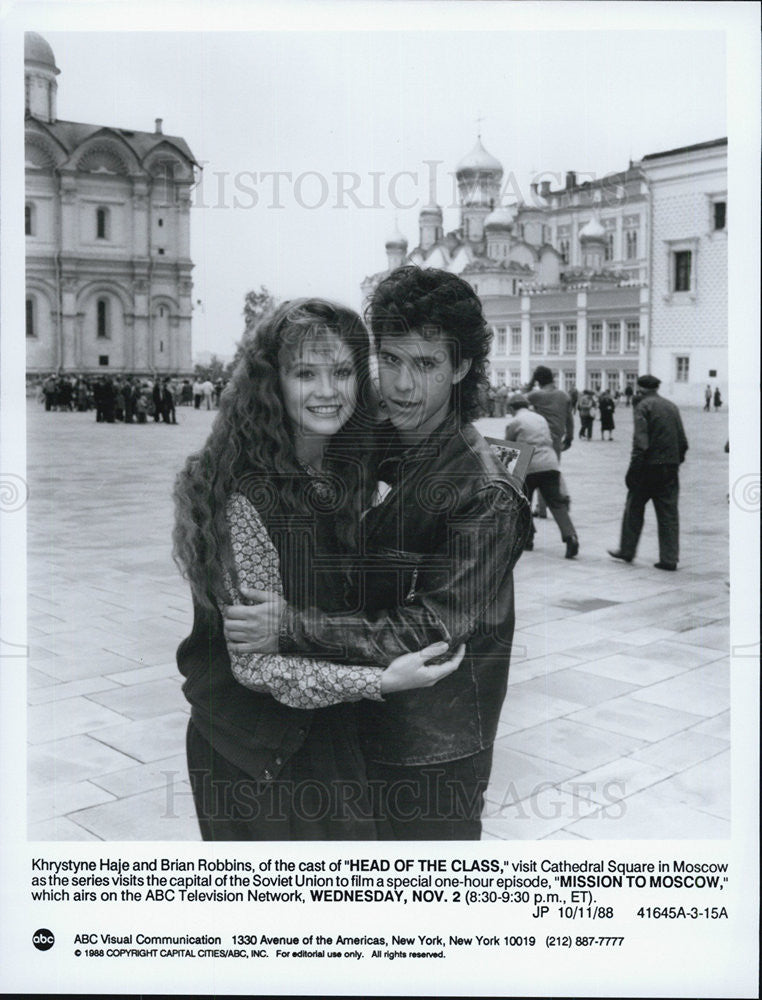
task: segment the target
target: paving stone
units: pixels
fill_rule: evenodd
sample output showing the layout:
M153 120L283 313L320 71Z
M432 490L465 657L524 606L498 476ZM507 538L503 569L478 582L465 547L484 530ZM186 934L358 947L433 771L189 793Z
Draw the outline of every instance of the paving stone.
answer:
M179 711L174 713L97 730L93 735L100 741L144 763L152 762L175 754L178 748L185 746L185 735L188 719L188 712Z
M148 667L142 667L136 663L130 669L107 675L109 680L117 684L126 685L142 684L146 682L179 676L177 664L174 660L170 662Z
M667 803L647 789L614 805L603 808L564 828L568 831L592 840L727 839L730 835L730 825L728 821L679 803Z
M180 636L177 640L169 640L154 642L153 637L130 642L114 641L110 640L103 646L106 650L125 659L147 666L151 666L164 663L172 657L180 640L184 636Z
M531 660L515 659L512 655L509 679L509 684L519 684L537 677L545 677L549 674L580 663L576 658L560 653L556 653L549 656L536 658Z
M634 693L632 697L638 700L672 708L680 708L689 704L692 713L703 716L711 717L729 708L729 691L720 689L714 685L703 684L693 676L696 671L689 671L678 676L644 688Z
M31 661L35 668L61 682L66 682L90 677L108 675L114 672L124 671L133 661L102 649L93 649L72 657L52 657L48 659L35 660Z
M674 638L674 630L664 627L639 627L631 631L622 631L620 634L621 641L629 645L636 645L640 646L649 644L662 639L667 639Z
M679 773L653 787L653 794L668 804L681 803L726 820L730 820L730 754L727 750Z
M588 663L608 657L626 653L632 648L620 639L607 638L596 642L585 642L575 646L571 646L564 651L564 655L572 657L576 660Z
M567 779L571 780L576 773L571 767L540 760L506 746L504 740L499 740L494 744L493 757L493 767L488 787L485 794L488 801L500 808L536 793L551 784L558 784Z
M582 772L624 755L644 745L646 741L625 733L610 732L567 718L549 721L501 739L500 744L505 747Z
M181 841L192 842L201 840L191 794L168 799L165 789L154 789L146 792L74 812L69 818L89 833L105 841Z
M626 695L619 698L610 700L604 704L584 709L569 716L569 721L597 727L602 730L633 736L652 742L689 727L699 721L702 716L655 704L650 704L639 700L633 695Z
M715 686L726 692L730 690L730 665L727 657L722 657L714 662L695 669L691 671L689 676L699 684L705 684Z
M28 691L32 692L44 687L48 687L57 683L55 678L34 667L29 666L26 671Z
M547 696L541 691L526 690L526 685L520 684L512 690L510 686L501 714L500 720L507 732L514 732L528 728L548 719L566 715L577 710L580 703Z
M717 652L712 648L706 648L682 642L683 636L676 636L674 641L660 641L643 646L634 646L629 649L627 655L637 658L642 658L653 662L659 661L687 668L697 667L717 659Z
M30 790L46 787L57 782L70 783L95 778L97 775L136 765L136 759L107 746L88 735L78 735L29 747L27 760L28 768L28 779Z
M559 699L566 703L574 703L587 706L615 698L628 692L637 690L635 685L572 667L537 678L509 688L509 694L530 693L542 699L555 700ZM554 712L555 715L567 713Z
M88 733L124 721L124 717L81 696L74 696L62 703L58 702L29 706L27 719L28 741L33 744L55 741L71 735Z
M677 641L692 643L703 648L710 647L724 652L730 649L730 636L729 625L724 623L715 623L710 625L689 630L679 634Z
M657 658L651 660L624 654L616 654L599 659L586 662L585 667L586 672L622 681L639 686L646 686L660 681L684 672L689 669Z
M116 687L115 683L98 675L69 682L47 684L29 692L28 703L33 705L62 700L81 695L88 695Z
M711 736L730 741L730 712L726 711L693 727L691 731Z
M58 816L46 821L29 824L27 835L29 842L44 841L101 841L102 839L73 822L67 817Z
M702 731L702 724L680 732L635 751L631 755L633 759L654 765L662 769L669 775L688 769L704 759L716 756L728 748L729 743L727 739Z
M615 759L581 774L576 775L560 784L561 789L582 798L589 798L601 805L606 806L664 780L670 776L670 771L639 760L634 754Z
M187 764L185 753L148 764L141 764L91 778L91 781L120 799L156 788L170 789L182 786L186 795L189 787Z
M569 826L597 809L595 804L568 794L556 788L547 788L532 797L510 805L497 812L488 803L482 821L484 829L496 837L507 840L532 840L543 839Z
M131 719L144 719L166 714L184 708L186 703L176 684L167 679L113 688L107 691L90 695L90 699Z
M31 792L28 797L28 821L32 823L48 820L57 816L64 816L79 809L116 799L110 793L88 781L83 781L69 784L56 781L51 787Z

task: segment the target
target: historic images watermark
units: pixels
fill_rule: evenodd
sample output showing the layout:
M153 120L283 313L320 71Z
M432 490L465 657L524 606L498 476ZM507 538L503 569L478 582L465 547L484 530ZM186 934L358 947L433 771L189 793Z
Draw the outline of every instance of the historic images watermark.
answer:
M424 160L420 169L391 172L367 170L363 172L348 170L325 172L313 169L293 170L245 170L235 171L211 169L212 161L201 161L199 179L193 191L192 207L203 209L262 209L283 210L297 208L308 210L330 208L339 210L378 209L408 210L431 205L443 190L447 193L440 208L457 210L479 196L481 182L478 177L459 177L455 171L445 171L441 160ZM534 173L528 184L521 182L514 171L509 171L503 176L496 206L519 203L538 208L544 206L552 184L563 189L567 176L557 171L542 170ZM626 203L628 196L620 178L613 175L602 179L595 189L597 207L603 208ZM574 187L590 185L599 179L595 172L577 172L574 176Z

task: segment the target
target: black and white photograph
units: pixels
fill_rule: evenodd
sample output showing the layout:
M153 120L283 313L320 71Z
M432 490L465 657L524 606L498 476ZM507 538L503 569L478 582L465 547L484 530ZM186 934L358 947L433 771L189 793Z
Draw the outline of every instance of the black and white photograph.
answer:
M431 981L464 994L532 995L499 977L516 944L568 940L549 920L569 917L569 948L621 933L606 891L653 872L702 872L692 894L639 893L637 905L707 912L678 928L696 948L741 915L725 898L747 886L749 914L758 904L755 832L758 742L758 77L739 79L759 17L746 5L647 4L327 4L224 6L182 23L168 4L130 19L23 6L2 27L2 469L3 618L0 633L6 831L31 885L39 949L59 907L86 928L85 905L49 876L70 858L134 858L132 871L191 871L172 886L235 886L203 875L205 857L244 873L331 870L321 858L359 858L344 904L382 900L386 867L417 873L385 895L382 925L427 929L432 913L404 905L429 898L453 927L462 889L478 931L499 931L480 979L471 981L454 932L419 942L443 949L373 967L394 972L392 992L432 993ZM744 929L698 980L674 956L642 971L641 995L751 995L756 955ZM271 992L339 991L339 951L307 985L308 952L297 972L270 946ZM333 907L326 926L356 927L359 965L371 977L373 912ZM494 878L431 881L437 872L532 873L525 899ZM284 905L275 928L321 928L320 908ZM665 922L635 920L629 906L630 960L642 964L645 929L657 941ZM261 883L296 890L350 882L283 873ZM616 996L616 956L595 951L601 985ZM540 991L552 996L572 955L556 956ZM121 895L160 930L162 910ZM239 992L245 968L226 963L228 992Z

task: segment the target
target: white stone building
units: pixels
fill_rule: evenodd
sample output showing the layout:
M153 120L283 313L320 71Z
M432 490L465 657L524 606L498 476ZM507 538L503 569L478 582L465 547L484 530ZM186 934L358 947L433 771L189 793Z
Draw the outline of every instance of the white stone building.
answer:
M566 173L563 186L553 191L548 180L532 186L530 199L507 205L501 199L502 166L479 142L455 169L460 203L460 226L445 234L442 213L432 194L419 216L419 244L409 253L407 238L396 229L386 244L387 269L365 279L361 288L366 299L388 271L404 263L440 268L462 275L478 292L495 335L490 360L494 384L524 385L538 363L551 367L561 388L623 389L649 370L663 379L665 393L683 402L699 402L693 383L687 393L681 381L688 373L726 369L727 323L727 282L724 232L707 228L721 218L725 187L724 140L648 157L618 173L581 180L575 172ZM667 273L683 243L697 256L699 237L686 225L689 218L707 223L699 268L692 273L709 298L712 285L722 285L711 303L689 295L666 297ZM688 303L702 316L699 322L690 323Z
M157 119L153 133L58 120L56 104L58 70L51 47L38 33L25 34L26 263L27 267L26 312L27 371L32 375L54 371L90 373L185 374L191 372L191 314L190 203L198 166L184 139L163 134L161 119Z
M647 367L663 381L662 392L681 404L703 405L705 385L720 388L723 398L727 396L728 372L727 138L644 156L641 164L650 188L650 243L651 329Z

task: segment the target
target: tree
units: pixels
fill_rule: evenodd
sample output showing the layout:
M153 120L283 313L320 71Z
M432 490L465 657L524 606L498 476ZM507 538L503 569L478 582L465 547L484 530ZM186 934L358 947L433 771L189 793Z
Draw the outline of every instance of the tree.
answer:
M259 291L251 290L245 296L243 312L245 327L244 333L250 332L262 318L276 308L278 301L264 285L260 285ZM226 366L225 373L228 377L235 368L240 357L242 348L240 342L237 346L233 360Z
M259 291L251 290L246 294L243 311L245 323L245 332L251 330L260 320L264 316L275 308L278 302L265 286L261 285Z
M214 383L225 375L225 367L220 359L213 353L207 364L196 364L194 367L194 376L198 378L202 381L208 380Z

